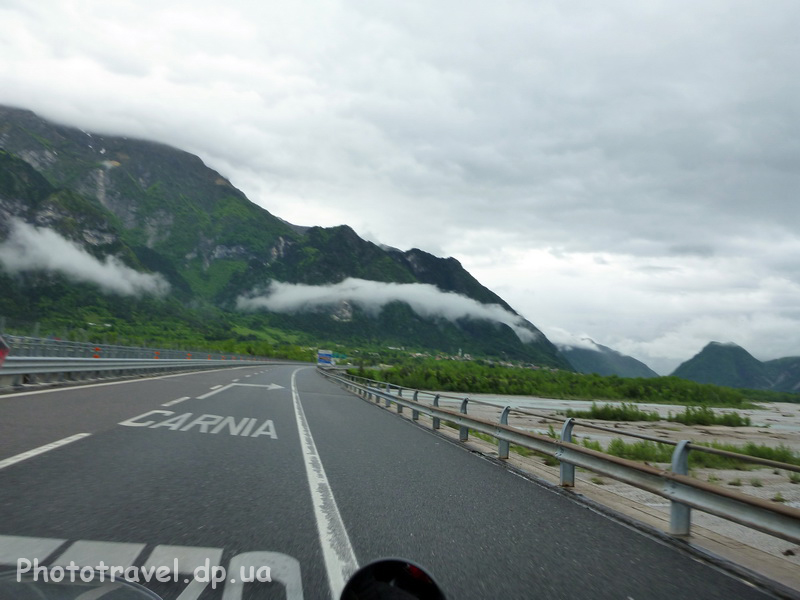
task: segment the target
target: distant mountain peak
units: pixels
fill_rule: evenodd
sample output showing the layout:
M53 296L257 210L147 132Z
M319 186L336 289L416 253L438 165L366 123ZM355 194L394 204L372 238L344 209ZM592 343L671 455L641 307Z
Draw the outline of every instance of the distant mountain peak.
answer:
M644 363L632 357L623 354L609 347L599 344L590 338L585 336L556 345L577 372L588 374L595 373L601 375L616 375L622 377L655 377L659 375Z
M772 379L765 365L739 345L731 342L723 342L711 341L700 352L691 359L683 363L673 372L674 376L699 382L740 388L761 389L769 389L772 385Z
M730 341L722 342L716 341L712 341L707 344L705 348L712 347L722 347L735 348L744 349L740 345Z

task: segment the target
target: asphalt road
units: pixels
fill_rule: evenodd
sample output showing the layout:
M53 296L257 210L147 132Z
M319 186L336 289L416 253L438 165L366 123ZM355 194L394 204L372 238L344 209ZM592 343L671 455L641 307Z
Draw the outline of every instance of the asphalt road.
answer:
M179 564L177 582L146 584L167 598L330 598L353 568L384 556L404 556L431 570L450 599L518 598L719 599L772 597L751 585L463 449L456 444L347 393L318 375L312 367L279 366L242 368L12 396L0 396L0 563L14 568L20 558L41 560L43 565L60 565L138 567L141 580L150 567ZM211 587L188 576L206 562L226 568L225 581ZM272 582L241 584L241 575L256 574L263 565L271 566ZM31 457L21 454L61 440L71 441Z

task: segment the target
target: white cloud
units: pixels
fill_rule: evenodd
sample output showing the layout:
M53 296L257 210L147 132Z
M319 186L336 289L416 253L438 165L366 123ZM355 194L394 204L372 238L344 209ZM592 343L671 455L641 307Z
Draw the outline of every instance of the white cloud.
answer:
M546 336L550 341L561 349L571 349L576 348L588 350L599 351L600 349L596 343L591 338L586 335L579 335L571 333L559 327L552 327L547 330Z
M125 295L136 295L144 293L164 296L169 290L169 285L162 275L139 272L125 265L115 257L109 256L100 261L75 243L64 238L51 229L36 227L14 218L11 222L11 232L7 240L0 245L0 261L10 273L34 270L42 270L60 273L76 281L98 284L105 291Z
M262 308L270 311L287 313L310 310L325 306L334 306L344 302L350 302L373 314L379 313L387 304L398 301L406 303L419 315L427 318L440 317L453 321L464 318L487 320L502 323L510 327L523 342L536 340L537 334L526 327L524 319L495 304L487 305L461 295L442 291L430 284L407 284L387 283L351 278L336 284L317 286L272 281L265 293L239 297L237 307L242 310L256 310Z

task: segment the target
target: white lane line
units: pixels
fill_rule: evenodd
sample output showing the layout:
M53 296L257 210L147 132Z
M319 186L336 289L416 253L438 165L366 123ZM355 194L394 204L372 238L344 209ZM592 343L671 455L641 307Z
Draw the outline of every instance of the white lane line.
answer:
M176 404L180 403L186 400L190 399L190 397L182 397L177 399L161 404L163 405L160 406L167 407L172 406Z
M90 433L80 433L22 453L0 461L0 469L2 469L25 460L84 438L90 436Z
M216 385L209 388L212 390L216 390L224 386L222 384L218 384L220 385Z
M216 386L209 392L200 396L197 396L197 399L205 399L214 395L218 393L226 390L234 386L236 384L230 384L223 386Z
M140 543L89 541L81 540L74 543L51 564L55 566L69 566L71 561L80 566L91 566L98 565L102 561L109 565L127 567L132 565L147 545Z
M317 450L300 401L296 383L296 374L301 369L296 369L291 375L291 387L294 408L310 490L332 598L339 598L346 581L359 567L350 541Z
M207 559L210 566L220 566L223 553L222 548L175 546L163 545L155 548L143 566L146 568L151 567L171 567L177 562L180 574L192 574L197 567L204 566Z
M248 367L222 367L224 368L165 375L132 379L121 381L105 382L74 386L69 386L4 394L0 394L0 398L8 398L35 395L61 392L91 388L96 388L117 385L123 385L137 383L144 383L158 380L190 376L195 375L213 373L225 370L227 371L243 369Z
M62 539L40 538L0 535L0 564L5 565L16 565L19 558L26 558L32 561L37 558L41 563L57 549L64 544L66 540Z

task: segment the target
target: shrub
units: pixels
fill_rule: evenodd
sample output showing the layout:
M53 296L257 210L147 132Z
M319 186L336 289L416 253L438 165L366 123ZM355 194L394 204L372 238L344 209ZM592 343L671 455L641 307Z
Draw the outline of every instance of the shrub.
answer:
M733 427L750 426L751 422L750 417L742 417L739 413L733 412L734 413L717 414L710 408L706 406L686 406L683 413L669 416L668 420L681 423L687 425L701 425L705 426L714 425L720 425Z
M578 411L568 410L564 413L569 417L580 418L587 418L611 421L656 421L661 419L658 413L654 411L649 412L643 411L633 403L623 403L619 405L605 404L599 407L596 403L592 403L591 409L584 411Z

